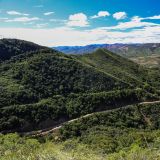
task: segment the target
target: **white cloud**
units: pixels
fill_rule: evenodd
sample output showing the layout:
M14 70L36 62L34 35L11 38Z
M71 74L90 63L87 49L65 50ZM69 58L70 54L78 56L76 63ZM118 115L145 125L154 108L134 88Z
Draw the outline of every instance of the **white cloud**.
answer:
M110 13L107 11L99 11L97 15L92 16L91 19L93 19L103 17L110 16Z
M7 11L7 14L10 15L16 15L25 16L29 16L29 14L23 13L18 12L13 10L14 11Z
M113 18L117 19L115 20L125 19L127 16L126 12L117 12L113 14Z
M155 16L143 18L144 19L160 19L160 15L155 15Z
M19 17L17 18L5 20L5 22L28 22L41 20L37 17L31 17L33 18L25 17Z
M22 39L34 42L43 45L49 46L68 45L83 45L99 43L156 43L160 43L160 24L149 22L143 21L146 19L158 18L157 16L147 17L144 18L136 16L132 17L131 21L126 22L122 22L115 26L105 27L101 27L93 29L87 30L86 29L80 30L70 27L71 26L84 26L89 25L88 20L86 15L82 13L78 13L70 16L68 21L64 20L52 19L49 20L54 22L61 21L67 24L69 26L53 28L52 29L44 28L48 23L36 24L36 20L40 19L37 17L33 17L29 19L26 17L20 17L20 19L15 18L11 21L26 22L28 23L35 22L34 24L36 28L32 29L22 28L0 28L0 35L7 38L15 38ZM5 21L10 21L10 19L6 19ZM83 25L79 22L85 23ZM127 31L126 29L131 29Z
M67 24L66 22L67 26L73 27L71 26L76 27L84 27L89 26L89 24L87 16L83 13L79 13L71 15L70 15Z
M43 14L46 16L48 16L54 14L54 12L47 12Z
M117 31L111 31L104 28L96 28L96 29L80 31L72 28L66 27L60 27L52 29L36 29L16 28L0 28L0 35L3 35L3 37L10 38L17 38L26 40L34 42L43 45L49 46L68 45L83 45L99 43L151 43L159 43L160 41L160 25L158 26L147 26L141 29L136 29L129 31L131 32Z
M67 22L67 20L59 19L51 19L48 21L52 22L56 22L63 23Z
M123 30L136 28L143 27L155 26L160 25L155 23L149 22L143 22L142 20L146 19L147 18L142 18L137 16L133 16L135 17L132 17L131 21L125 22L121 22L117 24L119 25L107 27L102 27L109 30Z

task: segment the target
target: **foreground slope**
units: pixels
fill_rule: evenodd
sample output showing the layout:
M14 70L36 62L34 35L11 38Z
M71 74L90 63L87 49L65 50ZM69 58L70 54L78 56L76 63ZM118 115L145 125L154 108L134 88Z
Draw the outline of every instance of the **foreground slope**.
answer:
M0 135L1 148L1 152L0 159L5 160L11 159L22 160L29 159L33 160L38 158L44 160L48 159L63 160L77 159L78 160L90 160L88 159L97 160L131 160L135 159L140 160L152 160L160 158L159 151L160 153L160 140L159 142L160 134L160 126L159 128L160 121L159 116L160 118L160 104L145 104L139 105L129 106L125 108L115 110L102 113L96 114L80 119L75 122L70 123L65 125L61 132L54 135L51 135L45 138L35 139L27 137L21 137L15 134Z

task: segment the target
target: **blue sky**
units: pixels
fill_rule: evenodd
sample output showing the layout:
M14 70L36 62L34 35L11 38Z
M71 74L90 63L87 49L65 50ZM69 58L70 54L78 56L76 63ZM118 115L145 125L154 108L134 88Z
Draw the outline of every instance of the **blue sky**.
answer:
M0 0L0 36L7 38L17 38L32 41L44 45L48 46L69 45L84 45L96 43L139 43L160 42L160 0L13 0Z

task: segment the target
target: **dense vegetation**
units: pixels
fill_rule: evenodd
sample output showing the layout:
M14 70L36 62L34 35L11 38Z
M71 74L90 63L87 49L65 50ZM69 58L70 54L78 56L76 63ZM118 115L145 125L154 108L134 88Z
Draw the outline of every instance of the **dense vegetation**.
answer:
M134 160L145 159L150 160L158 158L160 149L160 143L159 139L160 135L160 108L160 104L140 105L139 103L145 101L154 101L159 100L160 92L159 68L147 69L129 60L104 49L100 49L90 54L82 55L66 55L60 52L28 42L18 40L4 39L0 41L0 132L7 135L0 135L0 159L5 160L11 159L22 160L30 159L33 160L42 159L63 160L85 160L89 159L98 160ZM20 134L24 136L26 131L41 130L45 130L62 125L61 129L53 134L46 137L35 139L27 137L21 137L17 134L5 134L9 132L24 132ZM64 122L69 121L69 123Z
M47 51L42 51L35 54L31 54L23 56L19 56L7 62L2 63L0 67L0 85L1 89L0 96L0 106L6 106L14 104L23 104L36 102L43 98L47 98L56 95L63 95L73 93L95 92L104 91L108 91L117 89L128 88L132 86L109 74L106 74L79 62L71 57L58 53L55 51L45 50Z
M160 144L160 140L159 138L160 134L159 130L155 131L135 130L124 130L120 131L112 128L101 128L98 133L94 135L84 143L85 142L75 139L71 139L64 142L56 142L52 140L48 140L44 143L40 143L38 140L29 138L20 137L16 134L0 135L0 142L1 146L0 151L0 160L24 160L28 159L33 160L73 160L71 159L78 160L121 160L155 160L160 158L159 154L160 148L159 149ZM113 133L115 136L113 137Z
M107 50L103 49L99 49L94 52L90 54L79 55L77 56L76 57L83 62L104 72L113 75L118 78L126 82L126 83L130 83L133 85L137 85L135 86L142 85L144 81L145 83L147 80L147 70L144 68L140 66L125 58L115 54Z
M98 111L107 110L117 108L129 104L137 103L146 99L150 100L157 99L152 94L148 94L140 89L134 90L119 90L110 92L106 92L85 94L73 94L66 96L55 96L51 98L44 99L37 103L21 105L13 105L1 108L0 111L0 131L7 130L17 130L22 131L27 130L31 130L49 127L52 126L52 127L65 121L91 113Z
M95 126L99 126L100 125L110 127L108 126L114 127L118 127L122 129L125 128L147 129L159 129L160 127L160 111L159 113L160 107L160 103L156 104L142 105L136 105L125 107L120 108L115 110L108 111L101 113L97 113L92 115L67 124L61 129L61 133L63 138L68 138L76 136L81 136L83 133L85 136L86 131L91 128Z
M12 57L28 52L32 51L36 51L47 48L45 47L43 47L33 43L25 41L14 39L1 39L0 42L0 62L6 60L10 59Z
M159 128L160 122L160 114L159 110L160 108L160 104L151 104L153 105L134 106L130 106L126 108L122 109L118 109L104 113L97 114L81 119L76 122L72 122L63 128L60 135L58 134L44 138L36 139L24 137L20 137L16 134L0 135L0 142L1 146L0 151L0 155L2 160L14 159L21 160L29 159L33 160L40 159L44 160L48 159L61 160L71 160L69 159L86 160L90 159L97 160L140 160L148 160L159 159L160 143L160 132ZM64 136L70 128L70 134L72 138L65 141L60 141ZM75 131L80 131L78 132L82 134L75 134ZM100 122L97 120L98 118Z

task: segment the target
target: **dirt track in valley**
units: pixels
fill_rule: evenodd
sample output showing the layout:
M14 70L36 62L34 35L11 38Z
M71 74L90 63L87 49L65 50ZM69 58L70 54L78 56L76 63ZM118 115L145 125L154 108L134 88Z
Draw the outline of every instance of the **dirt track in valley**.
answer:
M78 118L73 119L65 122L57 126L51 127L47 129L35 131L28 132L22 133L22 135L35 137L38 136L43 136L47 135L51 133L53 133L57 131L61 128L62 128L62 126L66 123L70 123L76 121L80 119L85 118L98 113L102 113L107 112L112 110L107 110L105 111L101 111L92 113L82 116ZM149 104L153 104L160 103L160 99L159 101L155 101L149 102L149 101L138 103L137 105ZM122 108L129 106L129 105L125 106ZM117 107L116 109L118 109Z

